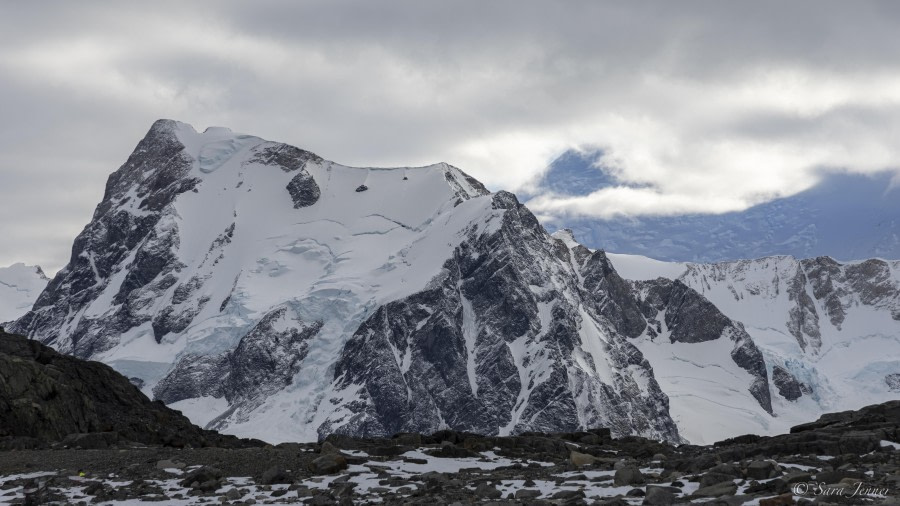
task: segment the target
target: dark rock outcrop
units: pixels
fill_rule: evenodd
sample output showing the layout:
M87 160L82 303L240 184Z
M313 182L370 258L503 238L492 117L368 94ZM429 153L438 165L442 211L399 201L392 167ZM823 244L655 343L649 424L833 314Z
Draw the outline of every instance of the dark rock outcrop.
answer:
M823 415L817 421L792 427L789 434L768 437L752 436L744 436L716 443L716 458L724 462L762 456L809 454L823 456L834 456L850 454L859 455L882 450L882 441L900 441L900 400L865 407L859 410L831 413ZM675 464L676 468L689 471L699 463L686 461Z
M106 365L60 354L36 341L0 331L0 440L10 441L23 438L33 438L43 443L61 441L74 447L103 448L121 441L170 446L248 446L256 443L199 429L179 412L168 408L160 402L151 401L124 377Z
M245 335L241 338L236 348L220 355L204 356L189 355L181 359L176 366L154 389L154 398L170 404L185 399L204 396L225 397L229 403L247 411L256 407L269 395L289 385L308 349L308 341L321 329L321 322L304 323L288 306L282 306L268 313Z
M265 142L253 148L254 155L246 161L249 163L258 163L264 165L279 167L285 172L290 172L298 170L303 172L308 163L320 163L324 160L314 153L292 146L285 144L273 142Z
M294 204L295 209L311 206L317 202L320 196L320 189L313 177L304 169L300 169L300 172L291 179L286 188L290 194Z
M789 309L789 319L787 323L788 330L795 338L802 349L806 350L809 346L813 351L821 347L821 332L819 326L819 318L814 301L806 291L807 277L803 270L799 265L788 286L789 300L795 304Z
M777 365L773 367L773 383L777 388L780 395L788 400L793 401L801 397L805 386L800 382L787 370Z
M697 343L719 339L727 327L735 324L703 296L680 281L673 281L661 278L656 280L639 283L637 288L644 293L642 308L644 315L654 319L659 312L664 311L666 327L671 331L670 338L671 342Z
M892 373L885 376L885 382L889 388L893 392L900 392L900 373Z
M635 283L636 290L642 299L641 306L643 312L650 322L653 335L660 330L653 330L653 323L657 321L656 328L661 330L664 322L671 342L692 343L700 343L723 338L729 338L734 344L730 357L736 364L755 377L747 389L762 408L771 414L772 406L768 375L764 358L762 353L740 323L731 320L701 294L680 281L659 278L655 280ZM663 322L657 322L660 312L664 314Z

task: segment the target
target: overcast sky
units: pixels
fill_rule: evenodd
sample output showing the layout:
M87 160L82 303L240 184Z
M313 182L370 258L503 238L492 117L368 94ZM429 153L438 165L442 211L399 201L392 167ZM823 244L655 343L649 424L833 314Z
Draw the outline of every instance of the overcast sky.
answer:
M524 190L555 156L570 148L603 148L604 162L624 180L644 184L572 199L543 196L531 204L540 213L597 215L728 211L807 188L824 169L863 172L897 170L900 148L900 2L757 1L737 2L600 2L596 1L344 2L331 0L294 2L5 2L0 5L0 224L0 266L19 261L41 264L51 273L67 262L72 239L89 220L109 174L121 164L156 118L174 118L202 129L213 124L302 147L341 164L370 166L419 165L446 160L497 189Z

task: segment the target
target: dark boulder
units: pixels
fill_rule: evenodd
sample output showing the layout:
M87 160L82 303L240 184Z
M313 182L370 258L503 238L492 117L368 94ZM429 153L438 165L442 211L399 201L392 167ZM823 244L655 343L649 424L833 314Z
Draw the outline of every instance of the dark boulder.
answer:
M259 483L264 485L279 484L289 484L293 482L293 479L290 473L280 466L273 466L265 471L259 479Z
M191 488L207 492L211 492L216 490L221 487L223 475L222 471L214 467L204 466L187 473L180 483L182 487Z
M348 464L347 460L343 455L331 453L320 456L309 463L309 470L314 474L332 474L348 468Z

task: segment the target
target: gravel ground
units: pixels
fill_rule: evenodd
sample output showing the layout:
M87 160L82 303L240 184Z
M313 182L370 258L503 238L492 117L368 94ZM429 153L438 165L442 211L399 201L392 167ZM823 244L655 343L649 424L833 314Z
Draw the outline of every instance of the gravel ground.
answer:
M556 504L655 505L703 503L709 505L854 504L900 504L900 444L880 439L888 432L882 429L847 434L830 441L807 435L755 440L716 447L673 446L640 438L611 439L604 433L535 434L507 438L485 437L448 431L434 436L405 435L392 439L355 439L336 437L322 444L293 444L247 449L188 449L129 447L102 449L49 449L0 452L0 504L143 504L149 501L178 505L201 504L452 504L543 505ZM849 443L869 450L844 454ZM796 453L797 441L816 451Z
M195 449L149 448L81 450L68 449L54 450L27 450L0 452L0 475L46 471L53 471L75 475L81 470L89 476L106 476L111 473L130 479L166 476L157 467L157 463L164 460L179 461L189 465L211 466L220 469L225 476L259 476L274 465L293 470L305 470L308 464L315 456L313 452L316 445L292 445L286 448L273 447L241 449L205 448Z

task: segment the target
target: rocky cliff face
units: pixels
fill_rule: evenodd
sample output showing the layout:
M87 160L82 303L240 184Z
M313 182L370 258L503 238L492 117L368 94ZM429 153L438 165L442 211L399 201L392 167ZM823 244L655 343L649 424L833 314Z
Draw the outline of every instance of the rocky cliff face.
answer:
M656 383L649 363L617 328L619 311L603 307L612 296L607 288L580 281L574 271L570 250L561 242L549 238L534 218L512 195L500 192L492 197L492 206L503 214L497 230L487 235L474 226L443 266L443 274L433 280L429 289L381 307L361 325L343 349L335 371L338 396L352 390L358 399L343 413L335 414L319 429L322 435L334 431L352 434L383 435L446 426L486 434L507 434L525 431L569 430L597 426L611 427L616 434L642 433L665 439L678 439L677 430L668 415L668 402ZM613 270L599 274L614 283L622 284ZM581 272L590 273L594 266L585 264ZM629 291L622 300L633 305Z
M160 223L166 214L166 207L174 197L195 187L199 180L189 175L192 161L183 151L184 147L175 135L172 122L159 121L154 125L123 166L109 177L102 202L98 206L90 223L75 240L71 260L54 278L36 302L33 309L16 323L13 328L45 343L54 345L61 351L85 358L114 347L123 332L148 320L140 311L148 302L130 294L155 282L151 289L160 290L172 286L178 279L171 273L179 267L172 255L173 246L178 242L178 229ZM112 310L103 314L86 314L85 309L101 294L107 295ZM116 274L120 277L118 285L111 290L106 290ZM68 325L61 341L56 340L63 325Z
M672 343L685 343L692 344L703 343L724 338L734 343L729 354L732 362L751 375L752 380L747 390L765 411L772 414L772 407L767 370L763 356L752 339L740 324L729 319L711 303L697 292L679 281L660 279L638 283L637 288L643 296L643 312L650 320L651 325L648 332L652 339L667 339Z
M770 410L768 380L751 338L688 286L657 284L648 292L621 279L604 253L589 250L566 237L550 238L531 213L509 193L490 194L480 183L445 163L423 168L371 169L344 167L297 148L215 128L199 134L186 124L163 120L156 123L126 163L110 177L106 193L92 220L75 242L70 263L53 279L32 310L12 327L64 352L104 361L130 377L146 392L223 431L275 440L310 440L332 433L376 435L450 428L494 434L610 427L616 435L638 434L676 442L681 438L655 365L640 348L653 332L678 345L728 347L720 357L740 372L734 388L764 412Z

